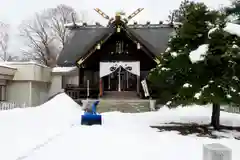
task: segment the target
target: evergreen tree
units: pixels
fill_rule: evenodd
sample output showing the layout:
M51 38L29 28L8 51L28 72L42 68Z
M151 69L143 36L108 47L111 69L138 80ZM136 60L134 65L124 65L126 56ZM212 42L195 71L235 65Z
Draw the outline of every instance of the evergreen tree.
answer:
M201 44L207 43L208 38L209 24L215 22L214 18L217 15L213 12L210 12L206 6L202 3L189 2L183 1L180 6L179 10L184 12L185 17L180 28L176 30L176 34L171 39L169 42L169 47L164 54L160 57L161 64L154 70L150 73L149 80L153 82L155 88L159 89L158 95L160 102L165 103L168 101L172 100L173 97L177 98L177 94L182 87L191 77L189 73L191 73L191 66L192 64L189 58L189 53L197 48ZM174 100L175 105L180 101L188 103L190 101L185 98L178 98L178 101ZM196 75L191 74L194 80ZM182 9L184 5L185 9Z
M173 93L168 97L164 97L166 101L171 101L171 105L175 104L177 105L181 104L185 105L191 103L196 103L205 104L209 103L213 104L212 120L211 122L215 129L219 129L220 104L240 103L237 97L239 96L239 66L240 68L239 53L240 39L236 35L232 35L224 31L225 25L226 25L225 18L226 17L222 12L208 10L206 6L202 3L196 3L190 2L191 6L187 8L186 17L181 28L176 31L176 34L169 43L169 49L161 56L161 65L151 72L149 79L156 83L161 83L163 80L168 87L161 88L162 94L165 92ZM191 62L191 54L200 46L206 48L206 52L200 60L196 62ZM208 31L213 28L210 33ZM158 96L161 98L161 94Z
M234 0L233 2L232 0L232 5L230 7L226 7L226 10L225 8L227 15L231 15L236 16L237 20L240 20L240 0Z
M240 38L225 31L225 26L226 24L224 20L220 18L220 23L216 29L209 35L210 40L209 41L209 45L207 54L203 62L204 62L202 67L203 71L202 73L198 73L201 79L205 79L208 81L204 81L204 87L200 88L199 93L200 93L197 99L199 101L213 104L212 120L211 122L215 129L219 129L220 125L220 104L227 104L229 105L234 104L239 104L238 98L240 89L239 86L239 79L238 79L240 71L239 59L240 58L239 54L240 48L238 47L240 44Z

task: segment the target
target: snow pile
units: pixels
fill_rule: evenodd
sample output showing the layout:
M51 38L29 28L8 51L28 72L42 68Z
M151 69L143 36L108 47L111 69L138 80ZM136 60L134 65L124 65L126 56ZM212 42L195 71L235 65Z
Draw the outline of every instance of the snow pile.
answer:
M224 32L225 31L233 35L236 35L240 37L240 25L231 23L226 23L226 27L224 28Z
M123 128L127 128L130 130L138 128L143 129L143 128L147 129L152 125L161 125L164 123L176 122L179 123L190 123L209 124L211 120L211 114L212 108L211 104L203 106L195 105L183 107L178 107L174 109L169 109L168 107L164 106L160 108L157 112L153 112L137 113L133 114L129 113L111 112L104 113L102 114L104 118L103 119L104 126L115 126L115 125L122 129ZM225 112L221 112L221 124L232 126L240 126L240 115L238 114L229 113Z
M75 66L73 67L54 67L52 70L52 72L57 73L63 73L70 72L78 68Z
M45 116L49 117L48 122L50 119L52 123L53 122L59 124L59 120L60 121L62 126L65 122L67 125L72 124L78 120L79 119L79 115L82 113L81 106L80 106L73 100L67 95L64 93L62 93L55 96L55 97L43 104L35 109L35 112L44 112ZM39 118L41 118L40 116Z
M69 97L64 93L63 93L56 96L49 101L42 105L38 107L21 109L15 109L7 111L0 111L0 130L3 132L0 132L0 150L10 151L1 153L1 157L6 157L1 159L16 159L16 157L23 155L29 152L31 149L44 142L48 139L66 130L68 130L71 125L80 123L80 116L82 112L81 107L76 103Z
M143 160L152 159L158 159L161 154L161 159L168 160L180 159L183 160L202 160L202 150L203 144L216 143L220 143L232 149L233 154L232 159L238 160L240 156L239 147L239 141L230 136L240 134L236 132L216 133L219 134L225 134L230 139L213 139L201 137L196 137L195 135L183 136L174 131L170 132L160 132L156 129L148 127L152 125L157 126L172 122L187 123L195 123L206 124L210 123L211 117L211 106L199 106L195 105L186 107L179 107L174 109L170 109L164 106L160 108L157 112L135 113L130 113L110 112L102 114L103 122L103 126L84 126L80 125L80 116L82 112L79 106L69 97L64 93L56 96L52 99L44 104L36 108L18 109L0 112L0 149L5 152L1 153L0 158L5 160L20 159L19 157L27 156L21 159L30 160L56 159L61 160L69 159L73 160L86 159L90 160L101 159L109 160L110 159L139 159ZM230 125L240 125L240 115L231 113L221 112L221 124ZM96 149L93 155L93 142ZM70 127L73 124L77 125Z
M195 135L183 136L174 131L170 132L158 132L158 130L150 128L149 125L162 125L163 123L176 122L196 122L205 124L210 122L211 108L208 106L190 106L185 108L180 107L175 109L169 109L165 107L161 108L158 112L152 112L133 114L120 113L118 112L104 113L103 116L104 124L101 126L77 126L72 128L60 136L44 147L38 150L27 157L26 160L31 160L56 159L61 160L70 159L74 160L81 159L86 159L90 160L101 159L109 160L114 158L118 160L127 159L137 159L146 160L151 159L155 160L159 159L159 154L163 160L173 160L177 159L184 160L202 160L202 150L203 144L216 143L220 143L232 149L232 160L238 160L240 156L239 149L239 141L232 138L228 139L213 139L201 137L196 137ZM223 112L221 115L221 124L235 122L240 125L240 116L235 114L230 114ZM240 134L238 133L217 133L218 134L224 134L230 137L235 134ZM95 150L93 155L93 142Z
M201 45L195 50L191 52L190 51L189 57L192 63L195 63L199 61L204 60L204 56L205 56L208 50L209 45L208 44L204 44L202 45Z

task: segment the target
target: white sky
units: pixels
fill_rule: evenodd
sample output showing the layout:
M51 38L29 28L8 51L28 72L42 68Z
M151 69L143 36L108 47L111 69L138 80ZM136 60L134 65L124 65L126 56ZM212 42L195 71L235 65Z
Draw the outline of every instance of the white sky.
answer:
M81 13L84 13L84 18L90 22L98 22L102 23L107 22L92 9L96 7L99 8L103 11L110 16L114 16L115 12L119 10L126 11L127 15L131 13L135 10L140 7L145 8L142 12L133 19L137 21L143 23L149 20L152 23L157 23L161 20L166 20L170 10L177 9L181 1L182 0L118 0L120 1L112 0L47 0L0 0L0 20L11 25L11 34L10 52L13 54L18 54L19 50L18 49L22 44L18 41L17 28L23 19L27 19L31 16L36 12L43 10L45 8L54 7L59 4L65 4L71 6ZM221 5L229 5L231 0L194 0L197 1L203 2L207 5L212 8L217 8Z

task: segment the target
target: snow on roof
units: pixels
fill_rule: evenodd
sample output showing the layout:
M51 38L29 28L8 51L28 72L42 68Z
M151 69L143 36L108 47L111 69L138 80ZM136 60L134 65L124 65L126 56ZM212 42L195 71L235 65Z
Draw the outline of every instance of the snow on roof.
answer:
M70 23L64 24L64 27L73 27L74 25L74 23L72 22ZM75 25L80 26L82 26L84 24L75 22Z
M62 72L63 73L70 72L76 69L78 67L75 66L73 67L54 67L52 70L52 72L56 72L55 73L57 72L60 73Z
M13 69L17 69L18 68L10 66L6 64L4 63L6 62L2 62L0 63L0 67L1 67Z
M225 29L224 27L224 31L225 31L231 34L236 35L240 37L240 25L231 23L227 23Z
M204 59L204 55L205 57L207 50L208 52L208 46L210 45L206 44L202 44L204 45L201 45L195 50L191 52L190 51L189 57L193 64L194 63L195 63Z
M39 62L32 61L28 61L24 62L18 61L20 62L3 62L7 65L11 65L9 66L14 65L37 65L43 67L48 67L46 65L38 63Z

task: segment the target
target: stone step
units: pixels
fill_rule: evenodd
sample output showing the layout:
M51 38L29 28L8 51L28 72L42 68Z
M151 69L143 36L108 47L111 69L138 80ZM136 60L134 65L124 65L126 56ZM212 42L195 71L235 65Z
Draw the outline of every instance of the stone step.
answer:
M129 99L127 100L132 99L141 99L137 96L137 92L135 91L124 91L120 92L116 91L105 91L104 93L104 97L103 95L102 99Z
M150 111L150 107L149 106L150 104L148 100L120 100L122 99L114 100L110 100L100 99L100 102L97 108L97 111L100 113L107 112L118 111L126 113L131 113L146 112ZM89 100L88 99L89 103L91 103L95 100Z

